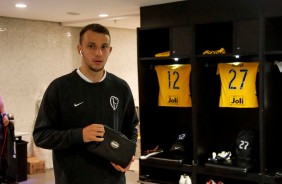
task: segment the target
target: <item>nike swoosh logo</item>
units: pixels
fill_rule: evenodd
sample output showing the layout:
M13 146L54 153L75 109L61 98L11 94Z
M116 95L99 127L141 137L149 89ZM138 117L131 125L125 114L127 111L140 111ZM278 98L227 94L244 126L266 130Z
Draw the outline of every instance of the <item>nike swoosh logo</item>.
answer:
M74 107L76 107L84 103L85 102L79 102L81 103L76 103L78 104L74 103Z

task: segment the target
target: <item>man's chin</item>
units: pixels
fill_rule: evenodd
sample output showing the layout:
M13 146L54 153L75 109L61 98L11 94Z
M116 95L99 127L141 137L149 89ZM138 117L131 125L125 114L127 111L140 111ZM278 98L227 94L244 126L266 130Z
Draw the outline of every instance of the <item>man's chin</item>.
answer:
M104 70L104 67L100 68L91 68L93 67L89 68L92 70L90 71L96 72L100 72Z

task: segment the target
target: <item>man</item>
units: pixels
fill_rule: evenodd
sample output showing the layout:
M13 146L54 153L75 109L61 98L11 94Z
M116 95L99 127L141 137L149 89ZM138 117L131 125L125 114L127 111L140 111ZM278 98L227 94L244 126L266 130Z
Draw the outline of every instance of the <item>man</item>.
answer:
M103 136L105 131L104 125L108 125L112 128L121 132L136 144L137 138L137 128L138 120L132 93L127 83L123 80L105 70L104 67L112 50L109 30L104 26L97 24L91 24L86 26L81 30L79 43L77 47L79 53L81 54L82 62L80 67L72 72L56 79L50 84L44 94L34 127L33 135L35 144L39 147L53 150L53 159L55 179L56 184L126 184L125 172L129 169L131 162L125 169L86 150L87 143L93 141L100 142L104 140Z

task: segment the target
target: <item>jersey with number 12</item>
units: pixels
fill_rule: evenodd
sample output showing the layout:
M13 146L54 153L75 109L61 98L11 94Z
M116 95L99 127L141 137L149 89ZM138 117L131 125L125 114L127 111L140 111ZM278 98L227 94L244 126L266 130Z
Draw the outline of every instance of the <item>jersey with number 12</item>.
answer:
M161 106L182 107L191 107L192 105L190 93L190 89L189 85L190 81L191 65L189 64L185 64L181 65L159 65L155 66L155 69L157 73L159 85L159 90L158 105Z
M258 107L258 102L256 92L256 78L258 70L259 62L241 62L239 63L219 63L218 65L217 72L220 76L221 84L221 90L219 106L220 107L247 108L254 108Z

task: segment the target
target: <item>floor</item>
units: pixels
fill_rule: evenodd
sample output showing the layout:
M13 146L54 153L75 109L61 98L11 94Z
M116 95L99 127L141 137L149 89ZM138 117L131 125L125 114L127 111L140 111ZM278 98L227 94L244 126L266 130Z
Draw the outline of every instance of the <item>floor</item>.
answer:
M45 173L40 174L28 175L28 180L23 182L19 182L19 184L54 184L54 177L53 170L51 169L47 169ZM127 184L137 184L138 182L139 173L131 170L126 172Z
M53 169L49 169L44 173L28 175L27 178L28 178L27 181L19 182L19 184L54 184L54 176ZM126 172L126 177L127 183L125 184L136 184L138 183L139 175L139 157L141 156L140 149L140 136L137 142L136 158L134 162L132 164L129 171Z

